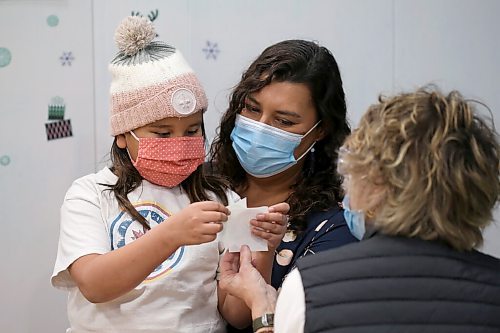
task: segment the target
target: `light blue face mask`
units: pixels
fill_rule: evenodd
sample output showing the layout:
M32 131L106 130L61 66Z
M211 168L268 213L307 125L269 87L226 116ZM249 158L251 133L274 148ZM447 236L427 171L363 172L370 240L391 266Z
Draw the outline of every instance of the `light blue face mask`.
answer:
M281 173L294 165L310 151L313 147L314 143L296 160L294 156L294 151L304 137L308 135L320 122L316 123L307 133L303 135L291 133L237 114L236 118L235 125L230 137L233 142L232 146L243 169L250 175L260 178L269 177Z
M354 211L350 209L349 195L345 195L342 204L344 211L344 217L351 233L355 237L359 240L361 240L365 233L365 214L361 211Z

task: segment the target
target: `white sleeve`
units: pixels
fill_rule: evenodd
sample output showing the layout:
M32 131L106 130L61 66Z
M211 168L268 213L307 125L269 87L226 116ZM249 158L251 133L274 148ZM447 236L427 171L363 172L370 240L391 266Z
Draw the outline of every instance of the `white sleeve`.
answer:
M67 193L61 208L59 244L55 265L51 280L52 285L57 288L66 289L76 286L67 269L75 260L85 255L94 253L101 254L111 251L110 238L107 231L106 224L102 217L99 196L99 190L95 183L90 178L81 178L73 183Z
M274 321L275 333L304 333L305 315L305 295L300 273L297 269L293 269L287 276L284 281L280 292L277 301Z

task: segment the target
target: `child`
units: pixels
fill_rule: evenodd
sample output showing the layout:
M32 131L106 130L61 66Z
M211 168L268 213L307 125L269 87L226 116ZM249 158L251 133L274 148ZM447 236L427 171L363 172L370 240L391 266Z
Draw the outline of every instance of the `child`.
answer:
M225 206L239 199L237 195L227 190L226 184L218 177L205 175L202 166L205 156L203 114L208 105L204 91L195 75L178 50L162 42L152 42L156 34L149 20L139 17L127 17L114 34L120 52L111 63L111 129L114 140L111 152L113 166L76 180L68 191L61 209L61 227L57 259L51 281L54 286L69 290L68 314L71 327L67 332L222 332L224 326L217 309L228 322L241 326L251 319L242 302L217 290L216 272L220 251L216 237L230 213ZM270 212L251 221L254 230L266 230L268 243L278 243L286 228L284 215L288 210L287 203L270 207Z

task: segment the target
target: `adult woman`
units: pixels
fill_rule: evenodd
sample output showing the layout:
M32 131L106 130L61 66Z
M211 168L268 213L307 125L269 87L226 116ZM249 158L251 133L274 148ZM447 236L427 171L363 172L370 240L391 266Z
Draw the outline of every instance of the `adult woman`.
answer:
M492 221L492 211L498 201L500 186L499 178L500 148L495 131L474 113L471 105L455 91L444 97L440 92L428 89L381 100L379 104L371 107L361 120L360 126L347 140L340 154L340 171L346 178L345 216L354 233L365 238L362 242L316 255L299 262L284 284L276 308L276 332L472 332L498 332L500 328L499 310L500 306L500 260L473 250L483 241L481 231ZM254 318L272 310L275 293L264 283L249 262L247 249L243 249L240 273L228 264L235 263L238 257L226 255L222 266L221 285L231 293L244 299L252 309ZM272 331L271 326L260 331Z
M299 257L355 241L346 226L339 203L342 199L341 180L336 170L337 150L350 131L346 118L346 108L340 73L333 55L325 48L304 40L287 40L268 47L250 66L231 95L229 108L222 118L219 135L213 142L211 153L214 168L229 178L237 193L246 198L249 206L254 207L285 201L291 205L289 216L289 231L276 250L272 275L272 285L277 289ZM274 249L267 254L269 262L274 258ZM266 237L263 230L260 236Z

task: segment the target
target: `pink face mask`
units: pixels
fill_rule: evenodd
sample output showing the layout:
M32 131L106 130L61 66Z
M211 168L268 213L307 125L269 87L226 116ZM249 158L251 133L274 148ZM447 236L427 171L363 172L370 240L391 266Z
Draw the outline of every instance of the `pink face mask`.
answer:
M178 185L192 173L204 162L205 156L204 138L202 136L194 137L154 138L139 138L131 131L132 136L139 142L138 154L135 162L131 159L134 166L143 178L155 184L167 187L174 187Z

